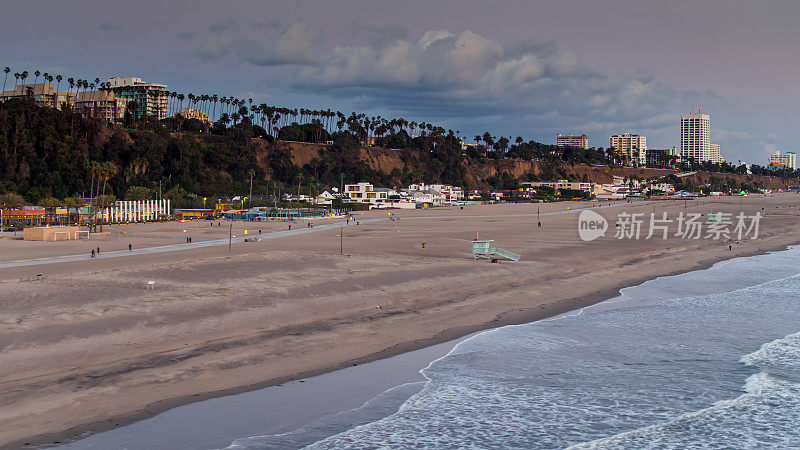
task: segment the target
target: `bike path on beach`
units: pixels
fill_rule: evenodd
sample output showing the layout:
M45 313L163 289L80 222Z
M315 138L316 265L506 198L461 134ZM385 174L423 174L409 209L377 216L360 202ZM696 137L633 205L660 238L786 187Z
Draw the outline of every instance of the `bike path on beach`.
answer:
M248 239L258 241L334 229L349 226L344 222L320 225L309 228L300 228L293 230L278 231L265 234L242 237L214 239L209 239L198 242L188 243L181 243L143 248L130 251L124 250L103 252L96 255L93 259L100 259L160 253L223 245L231 243L241 243ZM70 255L0 262L0 268L9 268L35 265L82 261L92 258L86 254ZM369 223L388 220L386 219L363 219L360 223Z
M130 251L124 250L104 252L97 254L94 259L116 258L121 257L160 253L223 245L230 243L241 243L248 239L259 241L341 228L351 225L345 222L336 223L320 225L309 228L300 228L292 230L277 231L265 234L234 238L208 239L194 243L181 243L141 248ZM38 265L80 261L84 261L91 258L85 254L78 254L0 262L0 269ZM592 206L539 213L509 214L502 215L502 217L529 217L539 215L543 216L573 213L588 209L603 209L631 205L631 203L605 205L603 206ZM403 217L402 220L445 219L494 217L490 215L432 215L430 216L421 216ZM359 219L359 223L372 223L390 220L387 218L370 218L366 219Z

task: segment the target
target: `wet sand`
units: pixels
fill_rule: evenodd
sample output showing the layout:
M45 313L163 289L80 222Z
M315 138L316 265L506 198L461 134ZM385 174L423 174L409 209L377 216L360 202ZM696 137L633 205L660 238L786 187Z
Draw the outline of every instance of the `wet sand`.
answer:
M612 297L621 288L660 276L702 268L724 259L778 249L800 241L800 195L782 194L767 198L757 197L626 203L597 209L613 223L619 212L699 212L780 212L762 219L759 239L739 242L679 239L613 240L613 225L607 237L584 243L578 238L576 209L598 203L510 204L393 212L399 220L388 222L385 210L360 213L357 218L384 220L344 227L341 242L338 230L324 230L255 242L187 248L176 251L0 269L0 445L51 444L137 420L181 404L259 388L413 350L500 325L533 321ZM127 250L128 241L136 239L135 248L182 242L193 225L193 242L228 237L228 227L211 227L202 223L127 225L128 235L114 233L85 242L32 243L0 239L0 261L77 254L99 244L104 251ZM471 241L477 235L522 256L521 261L496 264L471 259ZM237 223L233 226L270 232L284 231L287 224L258 225ZM46 275L42 281L19 281L38 271ZM149 280L156 281L156 290L145 289ZM541 211L542 228L537 227L537 210Z

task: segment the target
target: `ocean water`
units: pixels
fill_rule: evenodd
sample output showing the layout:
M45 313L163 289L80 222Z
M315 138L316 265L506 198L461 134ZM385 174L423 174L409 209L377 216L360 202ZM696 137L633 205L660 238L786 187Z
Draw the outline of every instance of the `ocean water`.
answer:
M322 449L423 448L603 448L800 448L800 250L790 250L725 262L706 270L657 279L622 291L621 297L552 319L487 331L464 341L421 371L428 381L396 388L360 407L281 435L243 437L232 442L228 449L300 448Z

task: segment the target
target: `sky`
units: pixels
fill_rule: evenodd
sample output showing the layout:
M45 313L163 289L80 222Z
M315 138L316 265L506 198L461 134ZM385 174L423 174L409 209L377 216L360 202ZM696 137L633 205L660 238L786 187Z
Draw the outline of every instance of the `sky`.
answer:
M435 123L470 138L482 132L554 143L556 133L588 134L590 146L607 147L609 135L630 132L646 135L648 147L680 147L679 115L699 110L711 116L711 138L728 161L764 164L772 151L800 151L797 74L800 70L797 46L800 41L800 3L795 0L742 1L738 0L569 0L547 1L518 0L290 1L101 1L91 0L24 2L2 0L0 26L0 67L10 66L12 73L33 70L87 79L132 76L168 85L168 90L252 99L256 102L292 108L328 109Z

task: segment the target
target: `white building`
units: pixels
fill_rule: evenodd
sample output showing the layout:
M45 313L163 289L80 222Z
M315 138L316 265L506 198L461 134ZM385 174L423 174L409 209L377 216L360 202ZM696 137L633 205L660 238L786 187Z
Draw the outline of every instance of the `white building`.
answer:
M118 201L114 206L107 208L97 216L109 223L141 222L146 221L156 221L170 215L171 207L171 203L169 199L164 199L160 200L124 201Z
M168 101L169 92L165 84L150 83L144 82L141 78L133 77L113 77L108 80L110 87L118 98L126 99L126 103L132 101L136 102L137 107L133 115L134 119L138 119L144 116L151 116L160 120L167 117Z
M710 128L710 116L706 114L688 114L681 116L681 156L683 160L691 160L695 162L702 162L709 161L711 157Z
M416 184L409 185L407 191L411 192L418 191L424 191L433 190L443 194L445 198L444 202L454 202L464 200L464 192L461 187L443 184L432 184L428 185L424 183Z
M653 183L649 185L649 192L660 191L668 194L676 192L673 184L667 183Z
M725 161L721 154L720 149L720 144L710 144L709 161L713 163L721 164Z
M778 167L783 166L792 170L796 170L797 167L796 162L796 154L793 152L786 152L785 154L781 154L780 151L776 151L773 155L770 156L768 165L771 167Z
M376 204L377 203L382 203L388 200L389 196L389 189L383 188L375 188L371 183L361 182L356 184L344 185L345 193L352 200L356 202Z
M646 152L647 150L646 137L637 134L625 133L614 135L609 138L609 146L615 149L622 154L626 155L627 159L631 165L635 165L644 166L646 163Z

